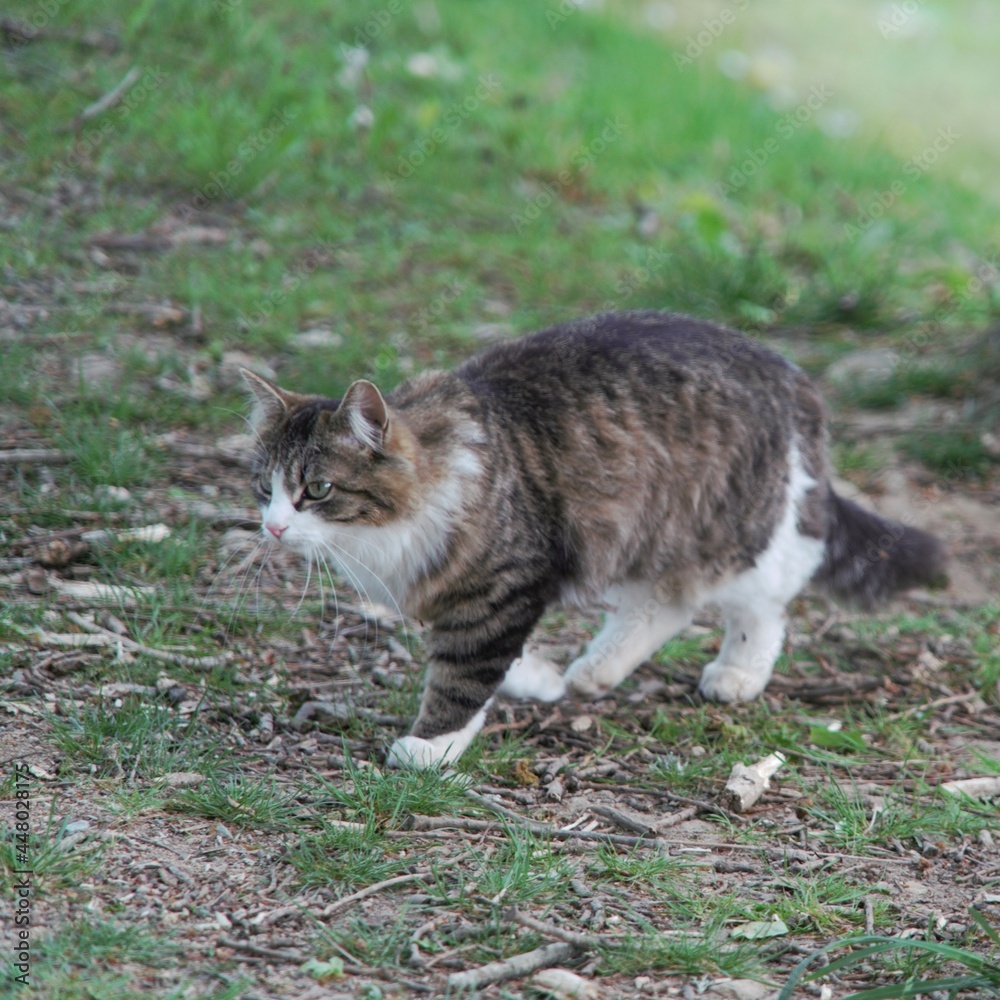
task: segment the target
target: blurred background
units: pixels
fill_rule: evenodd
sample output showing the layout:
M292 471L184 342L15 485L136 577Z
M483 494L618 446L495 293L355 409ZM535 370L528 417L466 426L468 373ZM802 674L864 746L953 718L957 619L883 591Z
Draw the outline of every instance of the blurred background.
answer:
M986 325L997 311L998 67L992 49L1000 16L991 3L912 0L880 5L849 1L820 10L777 0L737 0L715 4L554 0L548 4L407 0L363 5L299 2L277 11L249 0L121 5L39 0L6 7L2 31L2 229L7 307L58 305L60 331L84 325L99 339L142 325L120 307L155 302L166 310L145 317L185 348L183 359L161 350L157 364L211 375L225 351L282 352L290 375L309 389L333 389L363 370L391 380L415 365L450 361L488 339L602 308L682 309L765 332L796 326L821 364L840 351L931 317L948 328ZM27 308L24 321L49 323Z

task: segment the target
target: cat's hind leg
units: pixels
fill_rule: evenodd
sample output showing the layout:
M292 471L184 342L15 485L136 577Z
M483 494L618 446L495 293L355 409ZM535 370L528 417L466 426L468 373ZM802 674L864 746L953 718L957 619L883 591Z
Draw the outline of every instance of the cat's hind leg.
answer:
M784 604L765 598L750 603L725 607L726 633L717 658L704 668L698 690L706 698L722 702L748 701L758 697L763 691L771 677L775 661L780 653L785 631Z
M652 585L645 583L629 583L612 588L607 595L607 602L612 608L607 615L603 627L588 645L584 653L570 665L565 675L565 683L569 690L584 696L593 696L605 693L615 687L670 638L690 623L694 609L686 605L669 603L656 597Z
M500 688L500 693L513 698L527 698L545 702L557 701L565 695L566 689L564 678L555 665L541 656L534 650L525 647L521 655L513 661L507 672Z
M797 452L793 451L786 509L766 550L758 557L755 565L728 582L706 599L719 604L726 618L726 632L718 657L704 668L698 690L704 697L723 702L750 701L761 694L771 677L775 661L780 653L785 632L785 607L806 585L822 561L825 545L822 540L801 534L798 527L798 503L814 483L803 471Z

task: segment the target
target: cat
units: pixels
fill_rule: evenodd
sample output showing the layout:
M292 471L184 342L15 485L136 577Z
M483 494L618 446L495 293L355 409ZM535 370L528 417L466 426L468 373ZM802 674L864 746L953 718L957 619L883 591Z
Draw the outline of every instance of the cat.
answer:
M717 657L703 669L699 689L703 697L724 702L751 701L764 691L783 642L786 606L810 581L837 598L868 608L907 587L940 583L945 552L936 537L870 513L831 490L824 404L805 372L755 340L710 322L670 313L637 311L603 314L494 345L453 370L420 373L385 396L369 380L354 381L340 400L297 394L243 369L255 403L252 420L258 439L251 481L265 536L312 558L331 559L358 588L427 624L428 667L422 702L410 734L394 741L387 764L423 767L455 761L479 731L496 692L551 701L570 693L591 699L617 686L710 602L723 610L726 632ZM606 623L564 674L524 645L546 607L559 603L605 606Z

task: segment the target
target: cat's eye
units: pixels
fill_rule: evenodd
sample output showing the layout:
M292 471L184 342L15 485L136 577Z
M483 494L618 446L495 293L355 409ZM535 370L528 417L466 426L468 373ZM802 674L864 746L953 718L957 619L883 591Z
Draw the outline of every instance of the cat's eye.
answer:
M264 496L268 497L272 494L271 483L262 477L256 481L256 488L259 493Z
M311 481L306 484L304 491L305 496L309 499L314 500L322 500L329 496L332 490L332 483L325 481Z

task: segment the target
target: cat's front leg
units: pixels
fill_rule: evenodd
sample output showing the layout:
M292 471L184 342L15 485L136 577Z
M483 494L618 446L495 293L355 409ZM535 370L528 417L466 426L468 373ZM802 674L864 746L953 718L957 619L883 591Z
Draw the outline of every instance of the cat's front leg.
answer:
M495 659L484 662L451 662L435 657L429 665L419 714L410 734L395 741L388 754L387 765L391 767L409 766L422 768L454 762L460 757L483 726L488 708L508 666Z

